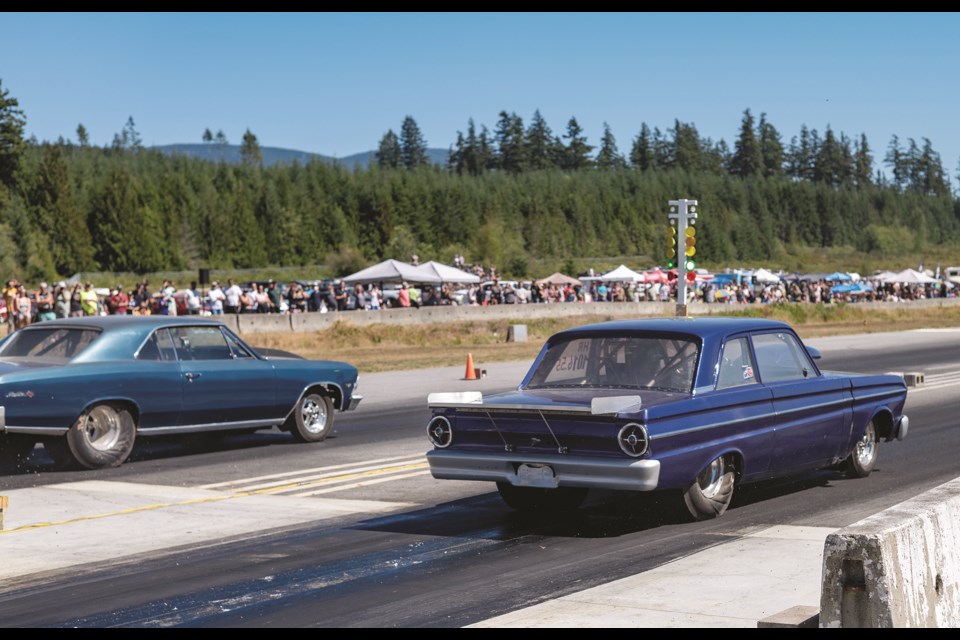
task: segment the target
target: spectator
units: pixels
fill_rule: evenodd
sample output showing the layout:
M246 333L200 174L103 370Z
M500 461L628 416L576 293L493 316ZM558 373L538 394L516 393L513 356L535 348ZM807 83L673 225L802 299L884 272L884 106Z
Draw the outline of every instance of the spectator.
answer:
M33 300L25 288L22 284L18 286L15 309L17 314L16 327L18 329L30 325L33 320L33 308L34 304Z
M369 303L369 308L372 310L381 310L383 303L382 294L376 283L372 284L368 293Z
M356 310L367 310L367 297L362 284L357 283L352 293L353 299L353 308Z
M129 303L129 299L122 286L118 284L111 293L111 294L107 302L107 307L110 314L115 315L127 315Z
M55 305L55 314L57 318L67 318L70 314L70 306L71 298L70 293L65 282L61 281L56 286L54 291Z
M269 280L266 292L269 298L268 307L268 311L272 313L279 313L281 310L281 291L276 282L273 279Z
M307 311L307 296L301 285L297 281L292 281L289 286L288 295L288 305L290 313L302 313Z
M342 279L340 280L336 288L336 307L338 311L343 311L348 309L348 304L350 296L350 293Z
M185 304L188 315L200 315L202 305L200 295L197 289L197 283L192 281L189 288L185 289L184 296Z
M416 287L408 287L409 294L410 306L420 309L421 305L421 291Z
M3 291L4 302L7 310L7 316L8 332L13 332L16 328L17 312L16 312L19 287L19 283L15 278L7 281L6 287Z
M411 307L412 303L410 293L407 285L405 282L401 284L400 289L398 293L398 303L400 307L407 308Z
M82 312L84 316L94 316L99 315L99 298L91 283L87 282L80 294Z
M339 302L334 284L332 282L327 284L327 289L324 295L324 301L327 311L331 312L335 312L339 310Z
M244 289L241 294L240 299L240 312L246 314L255 313L258 307L257 300L257 285L253 284L251 289Z
M178 315L177 310L177 302L174 295L177 290L171 280L164 280L163 286L161 290L161 314L172 316Z
M38 321L46 321L56 319L56 314L54 308L54 297L47 282L42 282L39 289L36 293L37 315Z
M77 282L73 287L70 293L70 298L69 317L82 317L84 314L82 305L83 287L82 283Z
M213 282L211 290L209 295L211 307L211 314L216 316L224 314L224 310L225 294L221 288L219 282Z
M256 304L256 311L259 313L274 313L278 311L278 309L274 304L268 292L262 284L257 284L251 294L254 295Z
M240 310L240 298L243 292L241 288L236 283L231 277L228 281L228 285L224 293L225 297L224 306L224 312L227 314L237 314Z

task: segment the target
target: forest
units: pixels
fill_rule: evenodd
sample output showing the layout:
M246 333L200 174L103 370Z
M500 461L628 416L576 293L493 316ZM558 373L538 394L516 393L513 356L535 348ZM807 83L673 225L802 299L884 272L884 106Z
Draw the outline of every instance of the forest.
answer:
M132 116L107 147L91 146L84 125L78 125L75 140L40 141L24 138L27 115L0 82L0 275L31 281L59 279L80 272L153 273L194 269L253 269L315 266L318 277L341 276L386 258L450 261L459 253L470 263L494 264L503 275L523 278L537 264L575 272L597 256L632 256L662 265L668 246L668 201L683 198L698 200L698 264L714 268L739 264L787 265L814 250L849 256L851 270L874 260L960 247L960 206L932 142L891 139L879 161L865 137L805 128L786 141L772 123L746 109L733 144L702 138L694 125L677 121L665 131L644 124L623 153L608 126L598 145L590 145L574 117L558 136L536 112L527 124L516 113L501 112L492 130L469 121L449 147L449 160L441 165L428 160L427 145L413 116L404 116L399 133L385 132L377 145L376 161L363 168L318 161L264 167L256 136L248 130L243 137L240 163L226 163L166 154L144 147ZM201 139L211 145L226 143L221 131L216 137L207 129Z

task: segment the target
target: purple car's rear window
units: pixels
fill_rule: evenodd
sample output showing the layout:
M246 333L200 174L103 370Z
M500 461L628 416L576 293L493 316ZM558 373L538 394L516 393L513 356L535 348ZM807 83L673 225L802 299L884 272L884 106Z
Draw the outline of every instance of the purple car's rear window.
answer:
M69 360L79 354L99 335L101 331L90 329L44 328L32 328L28 330L19 331L6 342L0 350L0 357L9 358L45 358Z
M527 388L585 387L598 388L659 389L689 393L693 387L693 381L700 345L693 340L671 337L593 336L576 338L555 343L550 346L531 377Z

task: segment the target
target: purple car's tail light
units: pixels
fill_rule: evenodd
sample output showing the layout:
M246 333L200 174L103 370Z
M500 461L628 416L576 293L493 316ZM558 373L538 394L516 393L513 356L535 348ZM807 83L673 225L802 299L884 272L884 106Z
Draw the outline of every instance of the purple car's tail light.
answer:
M618 432L618 442L622 451L628 455L634 457L639 457L645 454L648 449L648 437L647 432L644 426L637 423L628 423Z
M427 430L429 439L437 448L447 448L452 442L452 428L448 419L443 416L436 416L428 422Z

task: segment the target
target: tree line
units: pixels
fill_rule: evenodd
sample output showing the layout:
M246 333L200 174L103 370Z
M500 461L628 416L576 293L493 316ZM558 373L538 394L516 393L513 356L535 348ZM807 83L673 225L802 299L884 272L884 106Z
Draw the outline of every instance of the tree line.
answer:
M892 143L887 155L893 177L873 172L867 140L805 130L787 146L763 116L756 123L748 110L732 152L722 143L701 139L692 125L677 124L665 134L642 127L628 156L621 156L608 129L596 153L572 118L565 136L555 137L537 115L527 127L513 114L502 114L494 135L470 125L452 148L447 166L426 161L426 144L413 118L406 116L399 135L385 135L377 151L377 161L366 168L349 168L320 161L263 167L256 137L248 130L244 136L243 163L233 164L167 155L144 148L131 118L109 147L90 146L86 129L78 125L77 142L24 140L26 116L0 83L0 274L27 280L51 279L85 271L151 273L208 267L216 269L319 265L320 275L343 275L385 258L407 259L412 254L449 263L459 253L469 261L496 265L500 274L528 276L531 259L553 259L569 266L586 257L644 254L662 265L668 246L667 202L676 198L696 198L700 205L697 252L702 264L770 263L793 247L845 247L868 253L895 255L960 240L960 209L932 146ZM204 142L225 144L225 136L207 131Z

